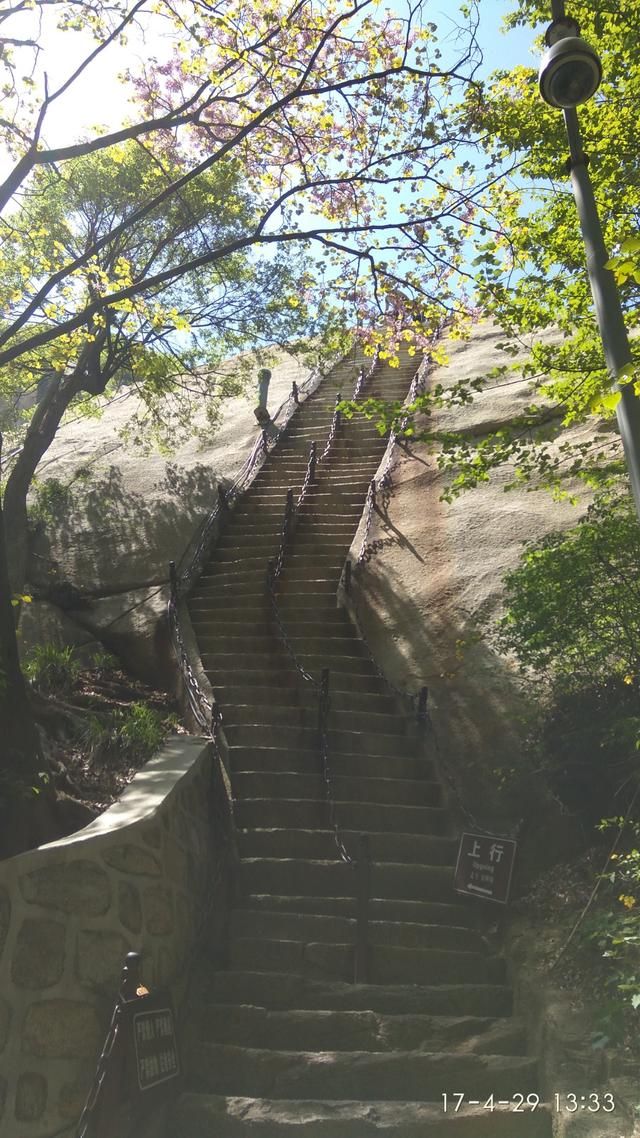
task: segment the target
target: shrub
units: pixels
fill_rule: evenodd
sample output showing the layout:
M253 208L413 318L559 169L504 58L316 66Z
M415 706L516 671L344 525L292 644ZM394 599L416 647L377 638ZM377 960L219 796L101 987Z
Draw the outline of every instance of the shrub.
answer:
M30 653L25 665L25 674L34 687L44 693L67 693L71 690L80 670L80 663L75 657L73 648L68 646L62 647L49 643L35 646Z
M102 718L93 716L88 720L83 733L83 743L91 752L93 757L118 757L123 760L134 763L142 763L152 756L177 723L177 717L173 715L163 715L144 703L135 703L125 710L117 710Z
M505 576L506 613L498 627L498 647L515 652L523 669L545 674L551 680L561 681L565 690L616 677L632 684L640 674L640 529L630 494L608 490L599 494L584 519L569 531L551 534L539 542L528 545L517 568Z

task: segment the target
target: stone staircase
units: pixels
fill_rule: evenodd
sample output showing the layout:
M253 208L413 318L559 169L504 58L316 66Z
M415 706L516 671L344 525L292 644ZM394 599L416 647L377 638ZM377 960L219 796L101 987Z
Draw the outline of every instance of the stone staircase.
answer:
M346 422L305 503L278 587L279 608L299 661L316 677L324 666L331 671L330 751L339 822L347 849L354 851L358 834L365 830L371 838L370 983L352 984L355 930L355 869L340 859L329 827L317 745L317 691L303 680L275 631L265 586L266 562L277 553L287 489L300 492L312 439L324 446L337 390L350 397L355 379L354 364L339 364L295 416L287 434L233 514L189 602L203 663L220 705L229 746L240 855L226 969L210 970L204 959L186 1054L187 1086L168 1121L167 1138L283 1138L294 1132L305 1138L424 1138L551 1138L551 1120L547 1108L515 1114L497 1101L536 1092L536 1061L527 1055L523 1024L513 1017L504 960L490 951L474 903L452 892L452 874L456 845L438 781L421 737L390 695L347 617L336 608L336 589L370 483L387 445L367 421ZM418 363L407 358L398 370L379 365L364 393L404 399ZM466 1102L456 1110L452 1097L444 1111L444 1094L464 1094Z

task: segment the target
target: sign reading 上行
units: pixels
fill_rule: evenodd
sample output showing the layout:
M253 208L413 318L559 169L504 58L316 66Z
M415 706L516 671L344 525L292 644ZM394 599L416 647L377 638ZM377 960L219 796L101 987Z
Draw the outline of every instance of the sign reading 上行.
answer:
M516 842L511 839L482 835L463 833L461 837L454 877L454 887L456 891L505 904L508 899L516 851Z
M133 1028L138 1086L142 1092L176 1077L179 1075L179 1060L174 1025L172 1007L159 1007L138 1012L133 1015Z

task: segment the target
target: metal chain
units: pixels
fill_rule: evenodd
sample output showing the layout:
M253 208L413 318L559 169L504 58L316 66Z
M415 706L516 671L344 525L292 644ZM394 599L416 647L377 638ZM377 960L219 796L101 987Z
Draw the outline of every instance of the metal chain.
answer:
M330 707L329 684L329 669L323 669L320 686L319 699L319 724L320 745L322 764L322 773L329 814L329 822L332 830L335 843L341 860L353 867L358 863L348 852L342 838L338 820L332 774L329 755L328 718Z
M365 513L365 526L359 554L356 560L356 565L360 565L365 559L369 534L372 522L373 512L375 507L377 486L375 478L373 478L369 485L364 509Z
M296 386L270 419L275 431L269 436L265 430L260 431L248 456L230 488L223 493L224 505L218 501L186 548L179 562L181 591L186 592L197 575L208 549L210 536L222 509L230 506L248 489L270 453L275 447L296 411L301 404L301 395L307 398L317 390L325 375L321 369L315 369L301 385ZM189 557L189 551L195 541L195 546Z
M78 1124L75 1138L83 1138L87 1135L107 1071L110 1058L117 1034L118 1026L118 1021L120 1017L120 1006L118 1002L114 1008L102 1052L99 1058L93 1082Z
M333 415L327 440L326 445L320 457L321 463L329 455L339 428L341 421L341 415L338 406L341 401L341 396L339 392L336 397L336 406Z

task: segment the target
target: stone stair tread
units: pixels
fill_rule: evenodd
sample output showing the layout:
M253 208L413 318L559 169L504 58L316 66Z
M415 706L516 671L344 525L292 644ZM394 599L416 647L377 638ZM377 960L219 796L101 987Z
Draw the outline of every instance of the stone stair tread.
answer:
M484 1009L473 1014L512 1017L512 993L507 985L487 983L401 984L356 984L338 980L294 975L289 972L261 971L254 969L229 969L213 974L209 992L202 992L202 999L211 998L215 1003L220 996L226 1004L231 996L237 996L238 1003L249 1001L275 1010L288 1008L336 1010L362 1010L393 1014L425 1012L429 1014L470 1014L467 1009L475 1003Z
M516 1018L468 1016L437 1016L425 1014L402 1013L397 1015L356 1010L334 1011L319 1009L299 1009L271 1010L259 1005L216 1002L203 1007L202 1015L208 1039L269 1049L350 1051L364 1049L373 1051L414 1050L504 1054L522 1054L527 1046L524 1020Z
M230 928L233 936L254 938L296 940L353 945L355 938L356 919L325 914L284 913L265 908L259 911L235 908L231 916ZM406 948L449 948L453 951L484 951L484 943L480 933L471 930L463 924L443 923L424 923L375 919L368 922L368 933L372 945Z
M370 978L373 983L399 983L403 981L417 983L422 976L429 975L435 983L462 983L474 980L483 983L502 983L505 973L505 963L502 958L460 948L428 948L374 942L369 944L369 960ZM278 973L284 966L293 975L333 978L347 981L353 974L353 937L345 942L240 936L231 936L229 949L231 965L235 968L254 969Z
M257 1095L274 1094L279 1097L296 1098L319 1095L331 1099L352 1098L355 1093L364 1099L382 1096L387 1101L414 1099L440 1103L442 1092L463 1086L466 1098L493 1094L497 1098L510 1097L524 1087L535 1092L535 1060L527 1056L492 1055L472 1053L405 1051L384 1052L350 1051L301 1052L239 1047L229 1044L201 1042L194 1061L197 1089L217 1089L224 1083L228 1093Z
M372 803L336 803L337 810L341 812L342 823L348 829L358 828L364 830L386 831L392 833L398 828L401 833L406 829L415 830L420 821L419 831L426 834L441 832L440 828L446 822L446 812L442 807L395 805ZM316 815L321 812L324 819L326 811L324 802L313 800L260 798L244 798L236 803L236 813L242 826L252 825L246 821L246 816L254 814L263 824L274 818L278 826L299 825L313 814L314 821L305 824L323 824L317 821ZM437 827L433 831L430 826Z
M290 1099L263 1098L198 1094L191 1092L182 1095L173 1110L171 1138L229 1138L283 1138L304 1129L305 1138L380 1138L381 1134L393 1138L530 1138L551 1138L550 1108L543 1106L535 1112L518 1115L518 1130L514 1132L514 1116L510 1107L500 1106L490 1112L480 1107L464 1105L456 1112L443 1113L442 1103L368 1100Z
M333 830L319 828L295 829L258 827L254 828L237 828L237 838L241 856L283 856L286 851L303 856L322 856L335 845L335 836ZM369 831L369 835L372 860L420 864L455 865L458 841L444 836L434 835L373 832ZM355 848L360 832L341 827L341 835L348 849Z
M370 902L370 912L373 918L406 921L423 924L438 923L449 923L474 928L476 913L472 903L465 903L470 899L461 897L451 902L417 901L374 899ZM306 896L270 894L248 894L236 899L236 907L256 911L264 910L300 914L306 913L355 917L356 906L354 897L336 897L314 898Z

